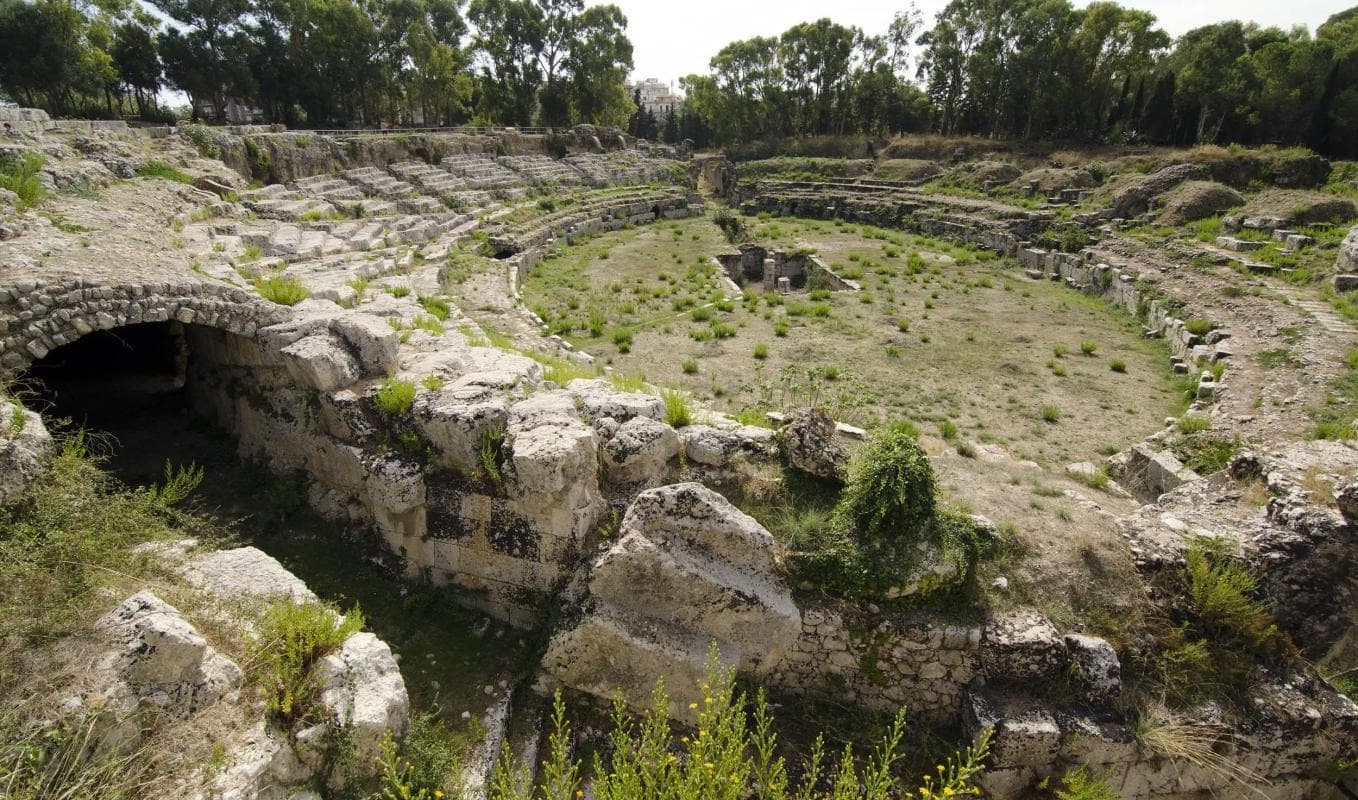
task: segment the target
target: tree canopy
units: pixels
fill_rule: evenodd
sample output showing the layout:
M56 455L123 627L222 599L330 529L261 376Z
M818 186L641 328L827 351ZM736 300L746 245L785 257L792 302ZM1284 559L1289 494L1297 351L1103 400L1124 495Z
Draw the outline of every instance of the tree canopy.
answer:
M1358 7L1334 15L1313 32L1225 19L1171 39L1150 13L1099 0L1077 9L1069 0L951 0L930 22L912 5L898 10L885 32L869 32L825 18L794 25L782 33L729 42L711 58L708 72L681 79L687 101L673 112L644 110L624 86L634 58L625 16L616 5L585 5L583 0L149 0L164 20L129 0L0 0L0 93L16 102L62 115L164 117L155 100L165 87L183 91L209 116L220 117L229 101L259 109L264 119L299 126L445 125L462 123L561 126L583 122L627 127L636 136L722 145L759 139L848 134L877 138L918 131L1005 138L1188 145L1215 142L1308 146L1331 155L1358 157Z

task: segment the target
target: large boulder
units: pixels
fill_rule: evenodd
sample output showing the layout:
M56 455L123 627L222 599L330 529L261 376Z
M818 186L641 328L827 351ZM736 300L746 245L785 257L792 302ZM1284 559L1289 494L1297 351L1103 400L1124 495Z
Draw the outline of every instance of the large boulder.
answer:
M1245 200L1238 192L1222 184L1208 181L1190 181L1171 193L1157 219L1158 224L1169 226L1177 226L1208 217L1221 212L1244 204Z
M817 408L808 408L794 411L790 413L780 431L781 446L790 466L819 477L837 479L841 477L848 459L848 453L838 440L835 422Z
M619 540L596 561L589 581L589 602L581 619L552 638L542 666L553 681L607 698L619 691L634 708L645 708L658 679L665 678L673 713L692 719L686 704L695 698L713 646L719 667L733 667L758 673L771 667L796 640L801 630L801 614L778 578L774 541L769 532L718 494L698 483L683 483L639 493L623 519Z
M1204 166L1193 164L1176 164L1164 168L1125 187L1114 194L1113 203L1113 216L1127 219L1136 217L1147 212L1154 198L1187 181L1204 179L1208 173Z
M1358 272L1358 226L1354 226L1341 243L1334 270L1338 273L1353 273Z
M0 505L16 500L41 473L55 448L53 441L40 416L25 409L14 401L0 400Z
M130 597L99 621L98 625L117 645L105 663L129 686L142 703L174 716L186 716L216 702L240 687L242 672L234 662L218 653L178 610L146 590Z

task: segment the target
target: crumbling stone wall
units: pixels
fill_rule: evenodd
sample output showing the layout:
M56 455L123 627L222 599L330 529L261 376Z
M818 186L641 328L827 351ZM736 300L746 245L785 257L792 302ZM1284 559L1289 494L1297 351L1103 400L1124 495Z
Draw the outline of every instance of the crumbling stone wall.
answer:
M769 684L794 694L827 694L890 713L907 706L913 715L956 722L961 716L965 689L979 674L980 627L936 623L921 617L911 622L875 621L854 610L812 606L803 608L801 633L795 645L769 676Z

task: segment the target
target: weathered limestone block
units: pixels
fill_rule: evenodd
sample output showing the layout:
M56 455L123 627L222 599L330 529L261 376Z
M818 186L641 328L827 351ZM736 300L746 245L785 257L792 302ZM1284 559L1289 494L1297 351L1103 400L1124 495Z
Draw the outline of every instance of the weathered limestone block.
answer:
M596 561L590 580L591 604L578 624L554 635L544 662L546 673L559 683L606 697L619 690L636 708L644 707L657 679L665 678L678 713L692 697L704 672L709 642L716 642L722 663L764 673L794 644L802 630L802 618L787 589L777 580L773 536L718 494L698 483L683 483L639 493L623 519L619 541Z
M669 461L679 454L679 438L674 429L664 423L645 417L636 417L623 424L603 448L603 457L608 477L613 481L621 483L654 483L662 479L668 469Z
M1066 649L1059 633L1040 612L1030 609L1019 609L994 618L984 627L980 651L981 663L990 681L1019 681L1039 679L1053 675L1065 660Z
M363 376L384 376L395 372L399 365L400 334L384 319L370 314L350 312L336 317L332 323L332 330L343 338L357 355Z
M282 566L277 560L253 546L205 553L189 559L184 570L185 578L198 588L224 598L235 599L250 597L266 600L289 597L296 602L316 601L317 597L302 581Z
M285 366L294 379L321 392L330 392L350 385L360 377L362 371L358 362L339 337L328 333L308 335L280 349L280 353L283 357Z
M1079 634L1069 634L1064 637L1065 645L1078 673L1078 679L1090 699L1107 699L1117 694L1121 687L1120 661L1114 648L1105 639Z
M792 411L780 431L783 450L791 466L813 475L826 478L840 478L847 461L847 452L836 438L835 422L818 409L809 408Z
M622 424L636 417L644 417L658 421L665 420L665 407L662 398L639 393L616 391L609 381L601 379L578 379L571 382L567 388L578 400L580 411L587 422L602 418L611 418Z
M13 401L0 400L0 504L11 502L18 498L42 472L55 447L52 439L39 415L23 408Z
M422 435L434 448L436 463L464 472L479 470L481 438L497 430L503 435L508 417L508 403L504 398L471 389L457 389L446 387L441 391L417 397L412 414L415 425Z
M511 407L506 442L507 458L520 496L556 496L573 493L573 487L580 487L596 495L599 445L594 430L579 420L570 396L553 393L540 393Z
M688 461L706 466L719 467L727 466L734 457L742 453L765 453L771 443L773 432L764 429L744 427L734 430L725 430L702 425L691 425L678 430L683 452Z
M399 666L388 645L371 632L359 632L349 637L338 651L324 657L315 665L315 674L321 690L320 701L336 723L344 730L355 749L355 766L370 774L375 772L382 740L388 732L398 738L404 735L409 723L409 699ZM336 775L331 779L349 777Z
M1349 232L1341 243L1335 266L1336 273L1351 273L1358 272L1358 226L1354 226Z
M969 731L976 733L986 728L993 728L990 763L996 769L1009 769L1019 767L1045 767L1052 763L1059 749L1061 732L1053 715L1044 709L1032 707L1017 707L1001 698L990 697L979 692L969 692L965 709L965 722Z
M307 787L299 785L312 779L313 771L299 760L285 733L269 726L265 721L261 720L233 740L227 748L229 763L212 781L206 793L208 800L284 800L295 796Z
M371 457L367 463L368 469L367 489L369 502L375 507L390 514L402 514L424 504L426 493L423 471L417 463L390 455Z
M712 641L699 632L668 626L658 620L627 618L604 606L590 609L577 625L553 636L541 663L544 673L556 683L608 699L620 693L629 706L638 711L648 708L658 679L663 677L672 717L693 722L697 720L687 704L699 701ZM735 648L717 642L717 669L735 669L739 660Z
M213 649L179 611L149 592L143 591L130 597L98 622L98 627L111 637L118 647L107 663L143 702L173 716L186 716L216 702L240 686L242 672L236 664Z
M732 564L721 558L718 551L711 555L667 541L663 534L650 539L652 531L633 527L596 562L590 581L591 593L628 615L657 619L686 628L700 630L716 638L740 646L742 669L753 668L795 640L800 630L800 615L786 590L766 576L733 574Z

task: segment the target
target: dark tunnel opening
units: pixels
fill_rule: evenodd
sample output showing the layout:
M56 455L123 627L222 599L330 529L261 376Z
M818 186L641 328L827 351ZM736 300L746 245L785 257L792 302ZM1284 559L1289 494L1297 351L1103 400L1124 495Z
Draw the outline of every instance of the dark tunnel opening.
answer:
M166 460L178 465L207 459L210 451L217 452L226 437L192 412L185 390L190 353L183 325L174 321L132 325L91 333L74 342L52 350L46 357L33 363L19 383L56 432L84 431L91 450L107 458L106 466L124 481L135 486L154 483L162 477Z

